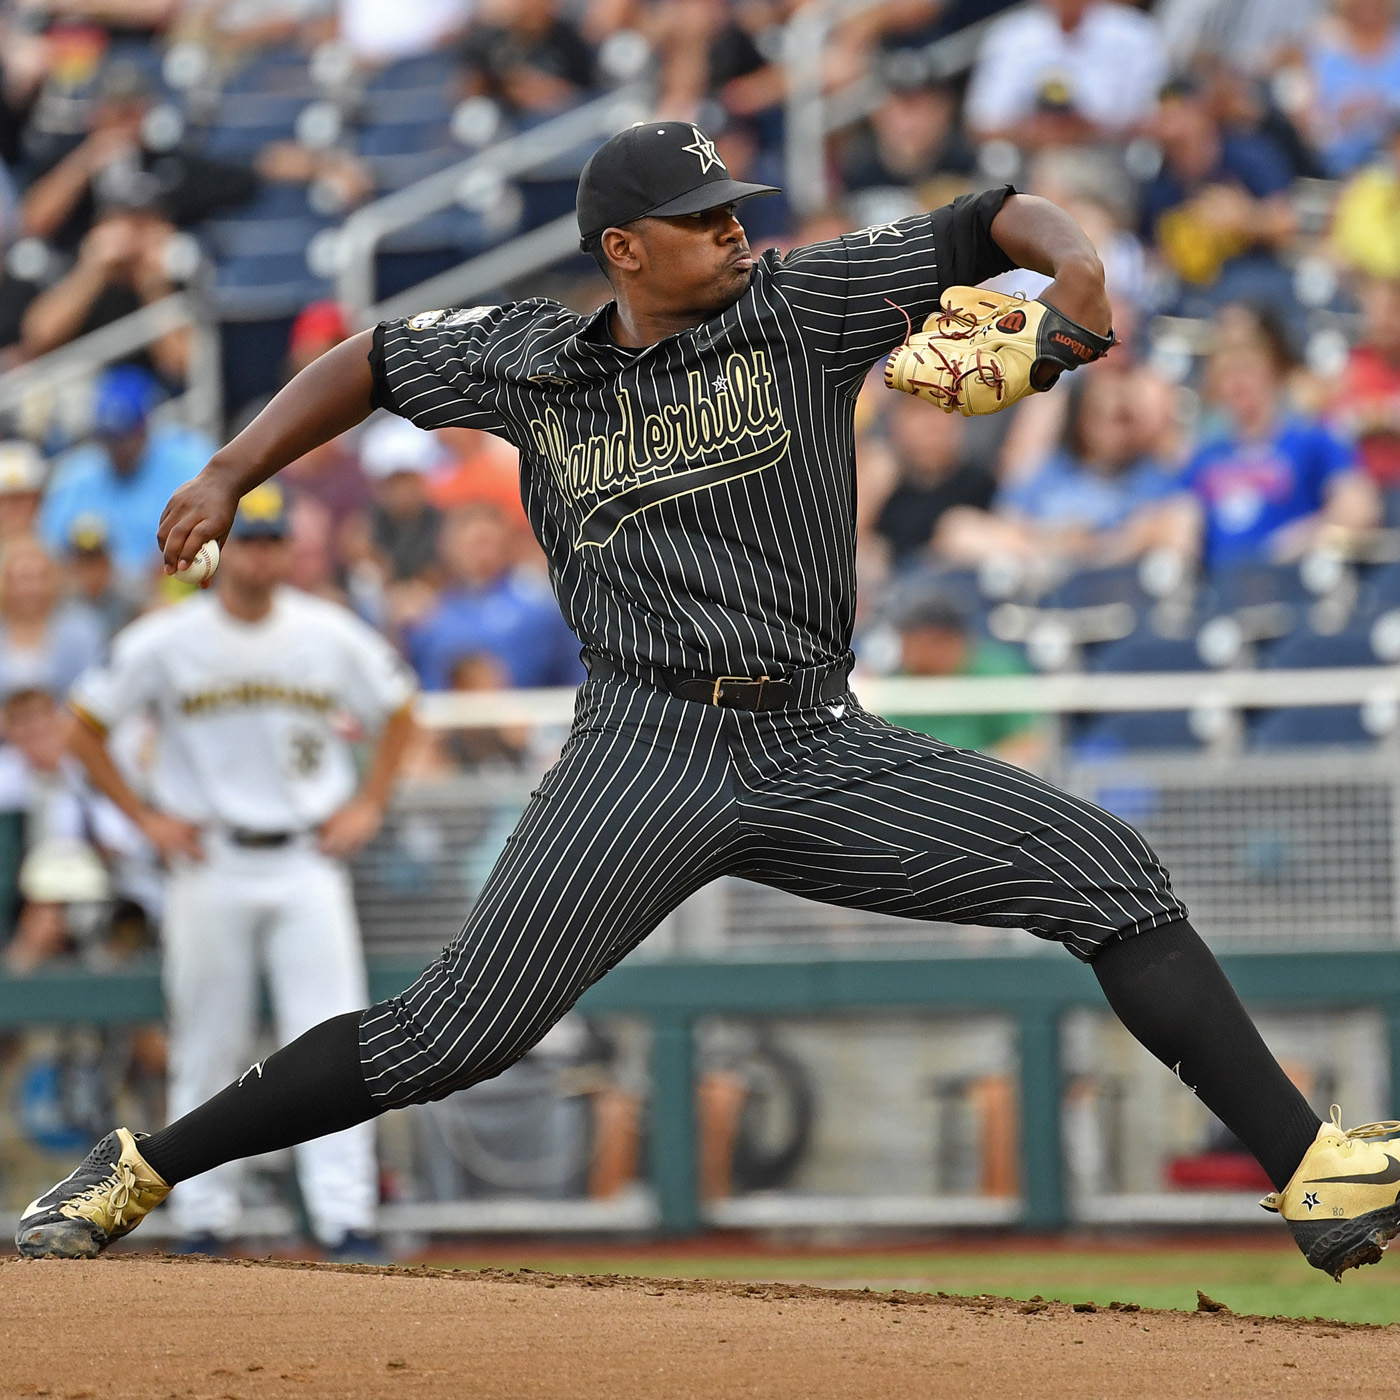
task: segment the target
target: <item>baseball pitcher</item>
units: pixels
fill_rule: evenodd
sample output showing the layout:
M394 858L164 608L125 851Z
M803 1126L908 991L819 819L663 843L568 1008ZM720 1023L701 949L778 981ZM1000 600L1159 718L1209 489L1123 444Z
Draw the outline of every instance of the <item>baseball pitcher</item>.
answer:
M362 1012L329 1020L148 1141L117 1129L21 1219L18 1242L26 1254L92 1255L133 1225L171 1186L224 1161L344 1128L397 1105L434 1100L510 1065L689 894L719 875L739 876L827 902L912 917L1022 928L1091 963L1117 1015L1251 1149L1278 1189L1265 1203L1283 1214L1311 1263L1332 1273L1375 1259L1400 1226L1396 1161L1376 1140L1390 1130L1323 1125L1274 1060L1142 837L1122 820L996 759L900 729L866 712L847 686L855 599L854 401L871 366L885 359L888 384L932 400L930 411L992 412L1102 354L1113 342L1102 266L1084 232L1057 206L1001 188L783 255L751 252L734 207L766 189L732 180L711 140L688 122L646 122L598 150L581 176L577 206L581 241L610 279L615 299L587 317L544 299L418 314L352 338L311 366L169 503L159 533L170 569L228 530L239 495L289 461L383 406L427 428L464 424L503 436L520 450L522 498L590 670L562 756L535 793L460 935L408 990ZM1013 303L971 289L1018 264L1053 278L1040 300Z

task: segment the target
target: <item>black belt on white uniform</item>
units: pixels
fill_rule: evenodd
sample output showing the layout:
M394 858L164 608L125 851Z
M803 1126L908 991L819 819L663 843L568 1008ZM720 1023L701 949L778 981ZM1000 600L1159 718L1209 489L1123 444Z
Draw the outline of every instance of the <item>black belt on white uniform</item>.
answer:
M625 680L667 691L680 699L708 705L757 711L801 708L837 699L846 693L854 656L850 653L832 666L799 670L783 676L704 676L652 667L630 670L608 657L585 651L582 656L591 680Z
M302 833L293 831L258 831L237 827L229 829L226 833L229 841L240 848L253 849L272 849L284 847L294 841Z

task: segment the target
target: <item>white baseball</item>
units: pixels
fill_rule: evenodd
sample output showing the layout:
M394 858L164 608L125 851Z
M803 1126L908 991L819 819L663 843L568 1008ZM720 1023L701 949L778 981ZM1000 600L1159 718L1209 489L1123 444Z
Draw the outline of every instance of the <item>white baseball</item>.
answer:
M218 543L214 539L202 544L188 567L177 570L176 577L183 582L195 585L201 584L213 576L219 564L220 552Z

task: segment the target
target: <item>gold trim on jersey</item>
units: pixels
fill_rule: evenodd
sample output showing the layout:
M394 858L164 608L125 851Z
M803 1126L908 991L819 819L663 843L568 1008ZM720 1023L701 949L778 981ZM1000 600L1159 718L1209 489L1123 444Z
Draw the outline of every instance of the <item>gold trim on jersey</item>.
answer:
M552 467L555 483L567 502L584 507L574 547L602 546L610 540L624 520L653 505L723 484L766 469L786 455L791 435L784 425L766 352L732 352L721 373L708 385L699 369L686 373L687 401L662 405L657 411L639 415L628 389L617 389L619 429L570 443L558 412L553 407L529 422L536 449Z
M108 728L106 724L78 703L70 699L67 703L69 710L84 726L90 729L100 736L105 737L108 732Z

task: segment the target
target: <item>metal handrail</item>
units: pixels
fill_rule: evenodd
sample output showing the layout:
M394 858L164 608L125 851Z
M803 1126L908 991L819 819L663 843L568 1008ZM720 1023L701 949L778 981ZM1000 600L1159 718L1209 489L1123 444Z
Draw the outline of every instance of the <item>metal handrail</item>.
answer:
M354 314L362 327L374 323L368 318L375 299L374 264L375 250L382 239L460 201L465 186L477 178L504 179L521 176L596 138L607 138L647 113L651 91L644 84L633 84L600 97L530 130L523 132L352 212L338 230L338 300Z
M97 369L147 347L174 330L190 325L195 333L187 389L180 403L185 421L215 436L221 427L222 392L219 337L216 324L205 313L199 298L188 292L170 294L0 376L0 413L18 409L34 395L51 392L66 384L91 376Z
M827 196L825 143L827 135L824 60L830 32L838 23L868 7L876 0L815 0L798 8L783 29L782 55L786 80L785 113L785 192L794 211L805 215L824 206ZM866 78L847 86L871 86Z
M1069 674L985 677L908 678L856 678L855 688L866 708L878 713L935 715L1043 713L1054 714L1173 711L1211 708L1225 711L1360 704L1400 705L1400 666L1125 674ZM572 720L576 692L568 687L494 692L427 692L419 698L417 713L421 723L434 728L463 728L518 724L561 724Z

